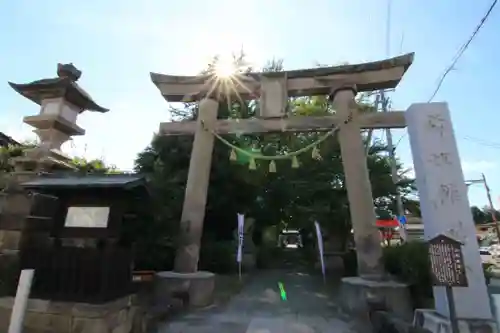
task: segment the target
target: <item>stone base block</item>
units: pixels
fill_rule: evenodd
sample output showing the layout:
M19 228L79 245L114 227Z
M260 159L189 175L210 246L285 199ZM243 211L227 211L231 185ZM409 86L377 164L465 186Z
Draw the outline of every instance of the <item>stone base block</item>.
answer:
M414 327L421 328L433 333L447 333L451 332L451 324L449 319L439 314L435 310L429 309L416 309L413 324ZM497 323L493 320L482 320L460 319L458 324L460 333L498 333Z
M55 302L47 300L33 299L29 300L26 314L24 322L23 333L131 333L135 315L137 311L137 307L133 305L133 296L129 296L106 303L98 305L94 304L67 302ZM14 300L12 297L2 297L0 300L0 332L7 332Z
M193 273L179 273L171 271L165 271L163 272L158 272L155 277L154 296L154 302L157 304L171 304L173 299L177 297L186 298L185 300L189 306L198 307L204 307L212 304L214 299L215 278L215 274L205 271L200 271ZM185 297L181 294L185 292Z
M413 310L411 304L411 299L407 284L405 284L389 280L375 281L369 280L359 277L347 277L342 278L341 291L341 304L345 311L363 317L368 315L370 308L368 305L368 299L375 299L380 301L386 310L406 320L411 321L413 317Z

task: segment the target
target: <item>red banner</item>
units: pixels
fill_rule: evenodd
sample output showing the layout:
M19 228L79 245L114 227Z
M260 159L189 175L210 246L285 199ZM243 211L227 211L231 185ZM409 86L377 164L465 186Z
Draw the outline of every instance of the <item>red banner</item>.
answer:
M392 220L377 220L376 222L376 226L380 228L392 228L400 226L399 225L399 223L396 218Z

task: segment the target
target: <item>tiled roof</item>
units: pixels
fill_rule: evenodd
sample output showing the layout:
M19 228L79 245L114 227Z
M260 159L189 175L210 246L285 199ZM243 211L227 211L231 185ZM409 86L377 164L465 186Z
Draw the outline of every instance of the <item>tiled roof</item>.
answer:
M146 181L144 176L136 174L115 174L97 175L93 174L87 175L77 175L73 174L59 174L45 175L21 184L25 188L31 189L40 188L133 188L138 186L145 185Z
M16 141L9 136L5 134L2 132L0 132L0 146L15 145L19 145L20 143Z

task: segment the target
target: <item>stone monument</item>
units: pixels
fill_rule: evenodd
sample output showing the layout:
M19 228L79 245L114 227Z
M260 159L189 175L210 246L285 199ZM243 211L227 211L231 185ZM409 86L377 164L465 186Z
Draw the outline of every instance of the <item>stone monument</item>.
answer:
M468 287L453 288L454 302L461 332L497 332L496 324L493 319L490 301L481 262L475 230L467 194L467 187L465 183L449 111L446 103L424 103L411 105L406 114L409 136L420 199L424 229L425 239L428 240L440 234L444 234L460 241L463 245L462 249L468 283ZM451 328L449 320L448 304L444 287L434 287L435 310L417 310L415 314L415 324L428 329L433 332L449 332Z

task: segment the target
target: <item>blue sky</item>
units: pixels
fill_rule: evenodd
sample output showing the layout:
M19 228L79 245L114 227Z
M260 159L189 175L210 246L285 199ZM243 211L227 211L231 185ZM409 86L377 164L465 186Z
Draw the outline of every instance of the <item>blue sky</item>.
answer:
M87 130L87 134L64 146L65 153L83 155L89 158L102 157L123 169L132 169L134 156L147 145L160 122L169 119L168 106L149 79L149 71L173 74L193 74L202 69L212 55L229 53L242 47L256 66L263 65L270 58L283 58L287 69L311 67L318 63L326 64L351 63L378 60L386 57L386 27L387 5L385 0L253 0L169 1L91 0L75 2L50 0L40 1L17 0L0 3L0 97L1 105L0 130L20 140L34 137L29 127L22 124L22 117L39 113L38 107L18 95L7 85L7 81L22 83L55 76L57 62L73 62L83 73L80 83L98 103L112 110L107 114L85 113L78 120L79 125ZM456 67L448 76L435 101L448 101L451 110L466 178L478 178L483 170L490 183L495 203L499 205L500 186L499 163L496 155L500 150L498 102L493 99L500 68L495 60L500 58L498 35L500 31L500 8L497 8ZM490 0L398 0L392 2L389 56L415 51L415 62L392 97L394 108L405 109L413 102L425 102L430 97L439 77L458 49L471 33L490 4ZM469 190L472 204L485 205L486 197L481 187L476 185ZM410 168L411 156L406 136L398 146L397 153ZM406 132L399 130L394 132L396 142Z

